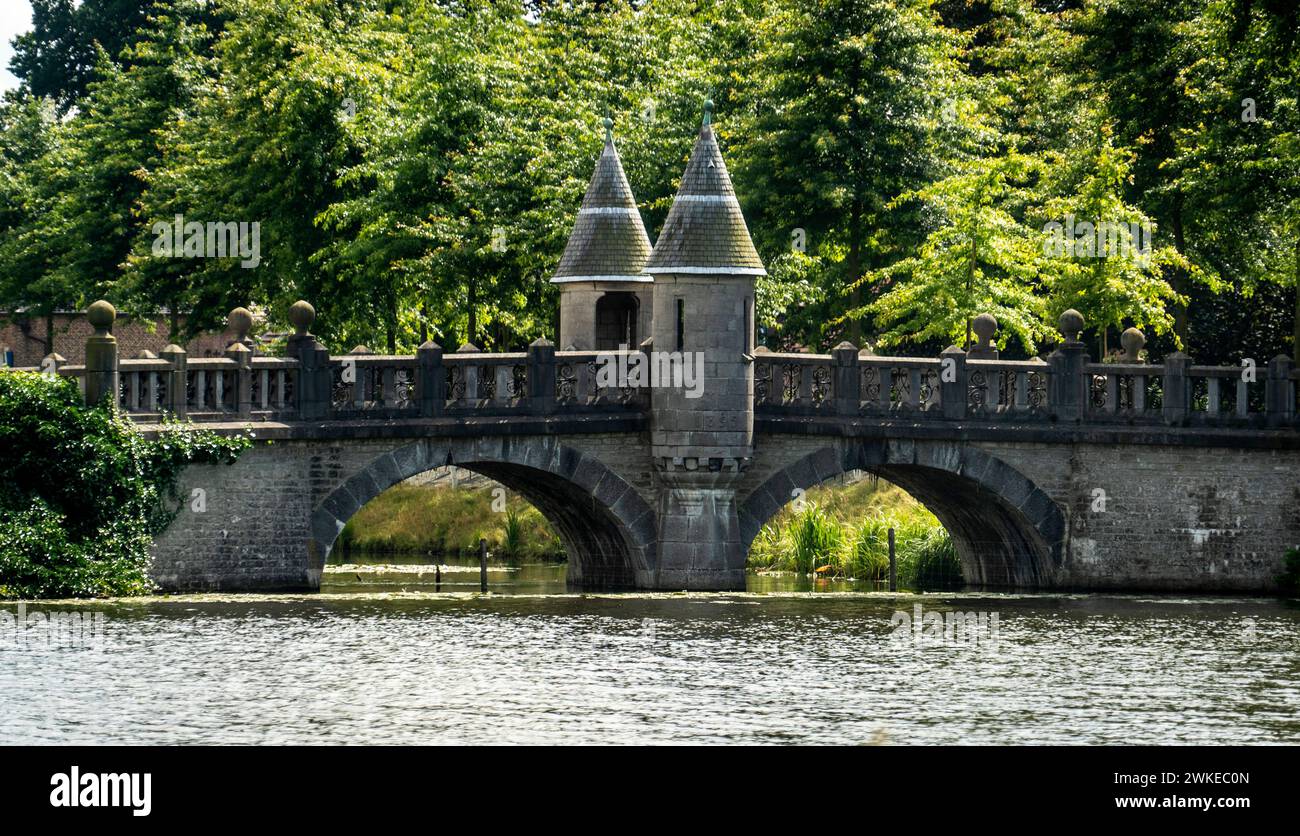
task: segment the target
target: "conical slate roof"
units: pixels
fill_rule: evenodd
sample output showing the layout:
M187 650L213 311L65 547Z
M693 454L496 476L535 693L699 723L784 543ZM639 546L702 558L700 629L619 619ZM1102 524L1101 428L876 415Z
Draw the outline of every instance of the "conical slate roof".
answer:
M646 273L693 273L747 275L762 275L766 272L751 239L710 122L711 103L706 103L705 118L683 176L680 187L645 269Z
M652 248L613 142L611 129L612 123L607 117L605 145L585 195L564 253L551 282L556 283L597 280L610 281L649 282L651 278L642 272Z

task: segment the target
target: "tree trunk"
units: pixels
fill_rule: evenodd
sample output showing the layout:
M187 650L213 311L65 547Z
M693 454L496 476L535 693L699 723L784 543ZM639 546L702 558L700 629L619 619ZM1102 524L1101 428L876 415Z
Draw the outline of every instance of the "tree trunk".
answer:
M972 226L970 234L971 244L967 275L966 289L968 303L971 298L973 287L973 280L977 262L977 238L975 225L976 221L972 219ZM970 351L972 343L972 318L969 310L966 317L966 330L964 351Z
M476 307L477 306L476 293L476 284L472 278L468 283L468 317L467 336L466 341L477 345L475 342L478 326Z
M850 244L848 259L849 281L853 286L850 292L850 309L856 311L861 305L862 296L861 289L857 284L861 277L861 231L862 203L860 195L855 195L851 209L849 234ZM862 332L860 317L855 313L849 321L848 341L861 348Z
M1189 315L1188 304L1179 302L1175 307L1174 316L1174 333L1180 342L1184 351L1189 348ZM1175 248L1180 255L1185 255L1186 249L1182 213L1182 192L1176 192L1172 220ZM1182 296L1188 295L1189 287L1188 277L1185 270L1180 268L1173 271L1172 286L1175 292Z
M1295 249L1295 262L1294 273L1295 295L1295 307L1293 319L1293 360L1296 366L1300 368L1300 240L1296 240Z
M45 338L46 356L55 353L54 316L53 310L46 315L46 333Z
M422 301L420 311L420 344L422 345L428 341L428 327L427 322L428 316L427 303Z

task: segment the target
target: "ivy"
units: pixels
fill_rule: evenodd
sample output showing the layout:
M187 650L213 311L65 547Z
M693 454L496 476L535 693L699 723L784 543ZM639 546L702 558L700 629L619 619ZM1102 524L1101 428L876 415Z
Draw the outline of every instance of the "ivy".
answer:
M0 598L95 597L146 594L154 588L147 575L152 539L169 525L178 507L176 485L186 465L230 463L252 443L247 436L224 437L180 423L168 423L155 439L145 438L126 420L107 409L84 407L76 385L69 379L50 379L33 372L0 372Z

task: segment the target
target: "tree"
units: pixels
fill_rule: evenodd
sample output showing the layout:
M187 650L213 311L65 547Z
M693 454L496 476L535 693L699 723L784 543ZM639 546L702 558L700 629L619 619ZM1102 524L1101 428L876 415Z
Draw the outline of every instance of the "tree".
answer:
M1191 203L1176 156L1174 136L1192 124L1194 105L1179 77L1195 59L1194 43L1185 36L1186 28L1196 17L1207 0L1163 0L1139 5L1117 0L1097 0L1069 18L1078 37L1077 50L1067 60L1080 69L1079 90L1093 98L1104 96L1105 116L1116 128L1117 144L1135 151L1127 197L1154 220L1184 260L1170 266L1170 281L1179 298L1174 313L1174 335L1185 346L1189 338L1189 314L1186 304L1195 279L1216 280L1217 274L1196 246L1203 236L1200 207Z
M1045 319L1043 299L1036 292L1044 262L1040 239L1022 220L1026 205L1034 197L1030 187L1039 170L1034 159L1011 151L1002 156L963 163L955 173L935 183L898 196L894 202L920 200L934 219L932 228L915 256L904 258L864 279L884 286L884 293L862 312L872 315L881 329L880 345L932 339L970 344L970 322L977 314L990 313L999 321L1002 346L1013 335L1028 353L1034 353L1040 340L1052 332Z
M916 207L891 198L920 188L942 171L939 141L953 138L938 129L945 118L955 122L955 109L944 106L961 98L957 34L941 25L928 0L825 0L781 5L759 23L758 48L747 74L754 88L748 93L755 115L734 140L737 177L760 251L768 260L791 249L791 234L802 229L808 253L823 265L823 283L837 300L849 288L849 338L859 343L864 273L890 262L915 243ZM830 312L820 310L813 315L825 322Z
M65 111L87 93L90 84L97 77L100 50L116 63L122 50L132 42L152 9L165 13L170 3L165 0L31 0L33 30L15 37L10 69L23 83L23 88L34 96L51 98Z
M1198 115L1195 123L1176 133L1177 165L1183 173L1184 187L1207 219L1198 246L1211 264L1234 284L1236 307L1249 314L1253 331L1268 329L1270 285L1292 289L1290 312L1292 353L1300 364L1300 155L1300 52L1297 48L1297 7L1290 3L1220 1L1209 3L1191 31L1198 60L1186 69L1182 78ZM1221 327L1222 315L1207 328L1213 336L1208 351L1239 345L1245 336Z
M1093 140L1083 153L1073 152L1056 161L1047 189L1053 194L1037 212L1054 226L1057 235L1043 244L1056 249L1043 267L1050 296L1049 311L1052 316L1072 307L1082 313L1090 328L1099 330L1102 357L1109 352L1108 329L1122 330L1126 321L1160 335L1171 330L1175 321L1165 308L1181 301L1163 276L1171 269L1195 276L1197 269L1170 245L1155 246L1153 221L1137 208L1124 202L1123 193L1136 155L1131 150L1115 147L1111 126L1102 122L1092 130Z

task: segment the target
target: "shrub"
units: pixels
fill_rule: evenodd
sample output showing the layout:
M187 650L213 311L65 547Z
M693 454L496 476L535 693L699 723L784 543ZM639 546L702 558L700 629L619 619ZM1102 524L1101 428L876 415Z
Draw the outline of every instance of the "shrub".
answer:
M31 372L0 371L0 598L79 597L144 594L153 588L147 576L152 538L166 527L176 512L175 482L186 464L230 462L251 443L247 437L225 438L178 424L168 426L155 440L146 439L127 421L108 409L84 407L76 385L69 379L53 379Z

